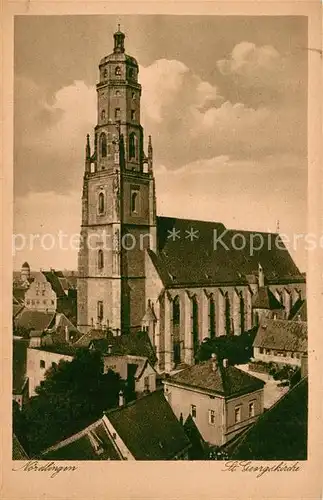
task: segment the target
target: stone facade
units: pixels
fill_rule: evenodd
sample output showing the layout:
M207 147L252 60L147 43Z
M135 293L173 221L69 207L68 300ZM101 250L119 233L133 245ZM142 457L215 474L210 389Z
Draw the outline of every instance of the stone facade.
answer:
M149 140L148 157L144 153L144 140L143 131L140 121L140 105L141 87L138 81L138 65L134 58L127 56L124 51L124 34L114 36L115 42L113 54L102 59L99 66L100 80L97 85L98 105L98 118L94 133L94 150L92 155L88 136L86 147L85 171L83 182L81 244L79 255L78 300L78 328L83 333L94 327L99 328L104 325L117 332L141 329L141 320L145 311L145 248L154 247L155 233L155 189L152 171L152 146Z

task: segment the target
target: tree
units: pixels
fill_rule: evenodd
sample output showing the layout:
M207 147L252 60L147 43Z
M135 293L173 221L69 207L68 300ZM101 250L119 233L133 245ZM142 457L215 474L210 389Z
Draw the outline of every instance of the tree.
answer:
M47 371L44 380L36 390L37 396L31 398L22 411L27 424L27 435L30 452L34 455L61 440L79 431L102 416L103 412L117 405L119 392L123 385L119 375L110 370L104 375L103 370L103 362L99 352L80 349L76 354L73 360L69 362L62 360Z
M199 347L196 358L197 362L207 360L211 358L212 353L215 353L219 359L228 359L230 364L240 364L247 363L252 356L253 352L252 346L256 334L257 328L253 328L253 329L242 333L241 335L233 336L222 336L211 339L207 338L203 340Z

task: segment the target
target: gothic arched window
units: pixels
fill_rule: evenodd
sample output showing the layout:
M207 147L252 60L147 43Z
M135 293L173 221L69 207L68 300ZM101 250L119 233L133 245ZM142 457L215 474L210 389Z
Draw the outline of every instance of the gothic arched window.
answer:
M176 326L180 324L180 302L178 294L174 299L173 302L173 313L172 317L173 321L173 325L177 325Z
M194 353L196 354L198 348L199 332L199 320L198 316L199 316L198 306L198 302L196 297L195 295L192 299L192 329L193 343Z
M225 326L226 334L229 335L230 335L231 331L231 311L230 300L228 294L229 293L226 293L225 300Z
M117 76L121 76L121 67L119 66L118 65L115 69L115 75Z
M102 133L100 136L100 151L101 157L106 157L107 155L107 141L105 133Z
M98 210L100 214L104 213L105 209L105 202L104 193L100 192L98 198Z
M135 134L136 133L131 133L129 137L129 160L137 158L137 138Z
M99 270L102 270L104 267L104 258L103 251L104 250L100 249L98 251L98 266Z
M210 338L214 338L216 329L215 326L215 303L213 295L211 295L209 301L209 330Z
M242 334L245 330L245 306L244 299L242 293L240 295L240 328Z

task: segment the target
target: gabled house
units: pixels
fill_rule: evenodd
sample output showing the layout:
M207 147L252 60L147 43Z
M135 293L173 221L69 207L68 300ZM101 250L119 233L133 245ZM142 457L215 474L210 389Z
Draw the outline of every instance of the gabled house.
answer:
M253 356L256 361L271 362L282 364L286 364L294 366L301 366L301 359L302 355L307 353L307 323L300 321L279 320L267 319L259 326L253 345Z
M164 460L186 460L191 446L190 442L184 431L183 426L179 423L161 391L156 391L124 406L106 412L102 418L82 431L42 452L41 458L48 460L149 460L153 461Z
M218 361L214 355L212 359L187 368L164 380L164 393L177 418L185 422L190 414L198 430L206 443L210 445L221 446L253 423L263 411L264 405L264 397L263 390L265 382L235 367L229 365L227 360Z

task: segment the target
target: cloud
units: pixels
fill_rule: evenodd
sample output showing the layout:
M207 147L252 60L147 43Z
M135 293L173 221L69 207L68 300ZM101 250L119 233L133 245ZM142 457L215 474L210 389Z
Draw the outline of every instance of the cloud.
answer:
M241 42L234 47L229 58L217 61L217 65L222 74L236 74L251 77L256 79L262 76L264 72L271 72L279 70L282 63L282 59L278 51L273 47L269 45L258 47L253 43L247 42Z
M294 100L294 105L299 105L295 99L295 93L298 93L297 100L301 100L306 97L303 89L306 88L307 74L306 59L301 59L299 53L280 53L274 46L270 45L257 46L253 43L244 41L234 46L231 53L227 58L217 61L216 65L221 74L236 85L240 90L241 95L248 98L248 96L243 89L256 89L256 92L262 92L261 98L275 105L275 101L280 103L284 100L285 105L292 100ZM271 91L266 94L266 89Z

